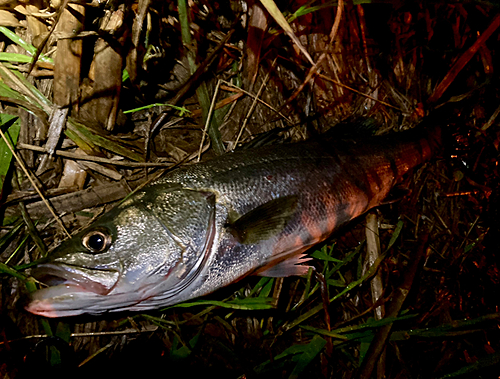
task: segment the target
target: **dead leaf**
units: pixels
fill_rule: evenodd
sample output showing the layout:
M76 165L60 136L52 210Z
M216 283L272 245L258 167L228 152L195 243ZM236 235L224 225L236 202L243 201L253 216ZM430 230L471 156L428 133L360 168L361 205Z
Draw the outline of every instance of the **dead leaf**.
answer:
M18 27L22 26L12 12L5 10L0 10L0 26L11 27Z
M16 4L17 4L17 0L0 0L0 7L10 7Z
M290 25L279 9L276 4L273 0L260 0L262 4L267 10L274 19L285 32L292 40L298 48L307 59L310 63L314 65L315 63L309 54L293 31L292 27Z

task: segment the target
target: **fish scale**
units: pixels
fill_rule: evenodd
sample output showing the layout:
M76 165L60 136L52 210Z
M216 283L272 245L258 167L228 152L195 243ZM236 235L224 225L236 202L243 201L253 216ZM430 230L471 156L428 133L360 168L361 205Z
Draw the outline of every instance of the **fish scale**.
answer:
M335 140L333 133L310 141L245 150L174 170L148 187L136 193L69 240L64 241L33 274L50 286L34 293L27 309L33 313L50 317L129 310L136 311L162 307L207 294L251 274L274 276L304 275L308 269L306 251L329 236L334 230L383 202L392 188L407 171L433 157L441 148L441 129L436 127L355 140ZM107 242L94 246L87 246L97 240ZM89 263L95 261L95 276ZM91 238L96 232L104 238Z

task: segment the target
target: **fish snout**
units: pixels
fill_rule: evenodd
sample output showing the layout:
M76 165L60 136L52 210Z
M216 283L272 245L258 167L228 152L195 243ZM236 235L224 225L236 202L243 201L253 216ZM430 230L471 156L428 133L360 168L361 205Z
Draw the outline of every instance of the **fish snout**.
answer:
M33 277L50 288L54 287L63 286L77 287L81 290L95 293L99 295L106 295L115 287L120 275L118 270L114 269L91 269L60 264L43 264L34 269L32 273Z

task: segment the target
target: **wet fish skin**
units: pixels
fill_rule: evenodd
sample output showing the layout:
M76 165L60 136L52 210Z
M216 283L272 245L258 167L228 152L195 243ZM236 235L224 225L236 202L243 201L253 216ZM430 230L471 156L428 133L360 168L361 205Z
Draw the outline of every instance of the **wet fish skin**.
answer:
M109 311L139 311L166 306L206 294L251 274L270 276L304 275L308 269L307 265L298 265L309 260L303 253L313 245L327 238L335 229L383 202L391 189L408 170L430 159L441 149L441 128L433 128L425 131L419 130L366 139L336 141L332 138L286 145L272 146L228 154L213 160L181 168L171 172L145 189L134 194L83 231L61 244L52 254L49 262L39 266L34 273L35 277L54 285L36 292L26 308L30 312L49 317L71 316L84 313L97 314Z

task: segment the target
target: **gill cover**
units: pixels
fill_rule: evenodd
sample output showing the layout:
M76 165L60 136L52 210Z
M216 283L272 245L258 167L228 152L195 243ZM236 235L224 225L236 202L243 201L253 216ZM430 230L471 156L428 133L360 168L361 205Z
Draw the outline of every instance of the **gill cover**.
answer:
M107 311L145 309L176 302L179 297L185 296L184 290L190 286L200 273L209 255L215 235L215 197L213 193L188 189L177 185L159 184L132 195L118 206L98 219L93 225L62 244L49 256L48 261L37 268L39 279L49 278L51 286L35 292L26 308L33 313L49 317L59 317L76 315L84 313L98 314Z
M215 193L189 189L167 183L154 185L150 187L145 191L138 193L133 200L134 205L139 205L143 211L156 219L162 228L158 230L143 230L145 234L154 233L162 234L169 242L169 250L168 254L175 258L172 263L163 266L168 270L160 280L153 275L152 280L144 294L145 300L140 304L149 308L151 303L165 303L166 299L176 295L188 287L201 271L212 247L215 233ZM149 254L158 254L162 255L166 252L158 252L150 251ZM127 206L125 202L122 206ZM125 273L126 277L130 273Z

